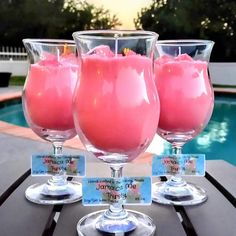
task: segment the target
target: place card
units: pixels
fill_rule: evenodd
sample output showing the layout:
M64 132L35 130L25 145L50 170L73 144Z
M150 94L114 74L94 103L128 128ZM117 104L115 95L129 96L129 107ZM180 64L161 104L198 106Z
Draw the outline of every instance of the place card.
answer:
M38 154L36 155L32 155L31 162L31 175L34 176L41 176L56 175L60 173L60 172L68 176L85 176L85 157L81 155L59 155L61 156L47 155Z
M107 205L115 203L119 203L123 205L144 205L151 204L152 200L151 195L151 177L124 177L120 178L83 178L82 183L82 201L83 205Z
M205 155L203 154L178 154L174 155L170 154L172 155L154 155L152 161L152 176L160 176L173 175L200 176L204 176L205 174Z

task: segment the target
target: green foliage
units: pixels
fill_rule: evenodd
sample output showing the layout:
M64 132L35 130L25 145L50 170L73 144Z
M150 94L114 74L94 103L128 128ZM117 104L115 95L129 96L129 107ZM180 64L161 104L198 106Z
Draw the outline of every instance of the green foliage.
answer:
M140 28L157 32L160 36L159 39L202 39L209 39L214 41L215 45L212 52L211 61L236 61L236 4L235 0L210 0L212 1L202 0L153 0L152 4L149 7L142 9L135 21L136 28Z
M97 8L93 5L81 0L77 1L71 0L0 0L0 45L15 46L22 45L22 38L60 38L71 39L74 31L89 29L108 29L120 25L120 23L115 15L111 16L108 11L102 8Z
M25 82L26 77L24 76L13 76L10 78L9 85L14 86L23 86Z

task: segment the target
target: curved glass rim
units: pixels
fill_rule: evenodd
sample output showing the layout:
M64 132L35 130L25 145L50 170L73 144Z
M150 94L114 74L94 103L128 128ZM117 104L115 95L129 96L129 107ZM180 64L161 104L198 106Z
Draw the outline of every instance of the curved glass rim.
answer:
M176 45L181 46L179 45L184 46L191 46L189 45L195 46L199 46L208 44L212 44L212 46L215 42L210 40L198 39L178 39L174 40L159 40L155 43L158 45L165 46L178 46Z
M144 39L147 38L153 37L158 38L159 35L156 33L152 31L138 30L87 30L85 31L77 31L72 34L72 35L74 38L79 37L85 39L89 39L93 38L98 39L104 39L112 40L116 39L115 35L120 36L116 38L124 40L127 39L132 39L135 37ZM113 34L114 35L113 37L109 34Z
M30 38L26 38L21 41L24 43L30 43L46 45L51 46L55 44L58 45L62 45L62 46L66 43L72 45L70 46L75 46L75 44L74 40L62 39L42 39Z

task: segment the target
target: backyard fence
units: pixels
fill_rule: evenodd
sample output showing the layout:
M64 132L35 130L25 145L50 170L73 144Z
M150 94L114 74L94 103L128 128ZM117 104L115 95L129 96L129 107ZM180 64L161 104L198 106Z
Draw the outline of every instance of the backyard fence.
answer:
M27 54L24 47L18 47L4 46L0 46L0 73L3 73L8 72L12 74L10 75L17 76L26 76L28 68Z
M25 48L21 47L13 47L5 46L1 46L0 49L0 60L13 60L13 61L15 60L19 61L23 60L23 61L27 60L27 54L25 50Z

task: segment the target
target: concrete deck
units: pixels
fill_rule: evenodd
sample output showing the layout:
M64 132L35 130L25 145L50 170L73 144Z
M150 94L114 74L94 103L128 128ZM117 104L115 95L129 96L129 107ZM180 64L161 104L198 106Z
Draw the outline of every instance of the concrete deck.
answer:
M9 86L7 87L0 87L0 102L6 100L19 97L23 94L22 93L23 87L21 86Z

